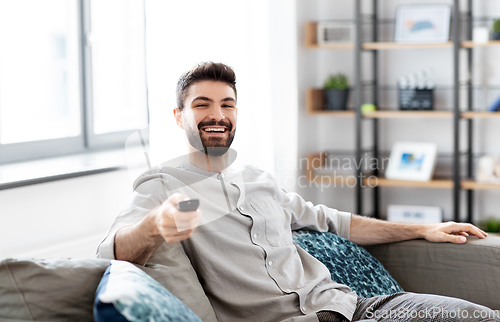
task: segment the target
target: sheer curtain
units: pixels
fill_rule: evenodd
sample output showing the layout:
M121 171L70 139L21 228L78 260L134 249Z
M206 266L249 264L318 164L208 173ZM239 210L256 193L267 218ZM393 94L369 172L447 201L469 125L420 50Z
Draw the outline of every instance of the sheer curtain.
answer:
M232 147L238 152L238 163L250 164L274 173L274 151L269 28L269 0L186 0L180 1L146 0L146 28L147 74L149 93L150 123L150 154L152 166L184 154L186 145L183 131L178 128L174 121L172 111L176 106L176 83L181 74L199 62L206 61L224 62L234 68L237 78L238 100L238 126L234 142Z

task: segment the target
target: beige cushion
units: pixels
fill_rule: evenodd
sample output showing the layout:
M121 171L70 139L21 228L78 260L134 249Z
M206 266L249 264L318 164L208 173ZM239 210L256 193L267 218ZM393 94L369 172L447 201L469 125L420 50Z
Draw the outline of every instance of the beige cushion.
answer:
M9 259L0 262L0 321L31 321L35 320L52 321L93 321L93 303L96 289L109 263L108 259L59 259L33 259L29 260ZM136 265L175 295L189 307L204 321L216 321L215 314L195 275L181 265L169 267L162 265L156 264L146 267Z
M0 262L0 320L5 319L59 321L93 321L92 310L95 291L109 263L109 260L97 259L61 259L39 260L24 260L8 259Z
M467 244L433 243L422 240L416 240L365 247L372 255L378 259L397 281L405 291L443 295L460 298L495 309L500 309L500 237L490 237L481 240L475 237L468 237Z

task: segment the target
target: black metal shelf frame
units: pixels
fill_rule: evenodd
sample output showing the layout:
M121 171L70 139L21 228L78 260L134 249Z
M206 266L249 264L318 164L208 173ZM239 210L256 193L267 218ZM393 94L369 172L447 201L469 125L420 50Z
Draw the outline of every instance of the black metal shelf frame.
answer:
M452 23L451 40L453 44L453 151L453 187L452 191L453 203L452 209L455 221L460 221L460 195L461 189L460 182L461 178L460 169L460 130L460 87L466 86L468 91L467 110L472 112L473 98L472 72L473 64L473 48L467 48L468 58L467 74L469 75L466 84L459 81L459 54L462 49L460 40L462 21L474 21L472 10L472 0L467 0L467 10L464 14L460 12L460 0L453 0L453 17L458 17L459 23ZM355 157L358 163L362 158L362 118L361 108L363 92L362 88L368 83L376 89L373 93L373 103L378 107L379 99L378 91L379 86L378 79L379 72L378 55L378 50L362 50L363 28L366 24L366 15L361 15L361 0L355 0L356 37L355 50L355 86L353 100L356 113L355 124L355 138L356 148ZM467 119L467 166L466 177L470 180L473 176L473 144L472 140L473 126L473 119ZM361 56L364 51L372 53L372 63L374 79L370 81L363 81L361 72L362 68L362 61ZM379 5L378 0L372 0L373 13L371 16L373 42L379 41L378 26L378 11ZM379 121L376 117L373 121L373 158L379 159ZM362 180L357 180L355 209L358 214L363 214L363 207L362 203L363 197ZM372 188L373 197L373 217L380 218L380 188L376 187ZM467 222L473 222L473 190L466 190ZM466 35L468 39L472 39L472 23L466 23ZM361 169L356 169L357 178L361 178ZM374 175L379 174L376 169Z

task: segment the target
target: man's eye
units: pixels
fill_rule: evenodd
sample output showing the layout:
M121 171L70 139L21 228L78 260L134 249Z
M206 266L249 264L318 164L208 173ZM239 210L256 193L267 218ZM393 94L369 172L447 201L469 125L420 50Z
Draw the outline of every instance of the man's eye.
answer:
M230 105L223 105L224 108L234 108L234 106Z
M208 105L206 104L200 104L196 105L196 107L205 107Z

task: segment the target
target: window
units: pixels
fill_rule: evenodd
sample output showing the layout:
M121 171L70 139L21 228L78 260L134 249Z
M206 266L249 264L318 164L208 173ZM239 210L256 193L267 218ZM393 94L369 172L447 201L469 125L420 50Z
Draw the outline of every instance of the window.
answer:
M86 151L94 149L123 146L126 138L134 129L146 127L148 122L145 72L144 27L144 1L138 0L0 0L0 163L5 163Z

